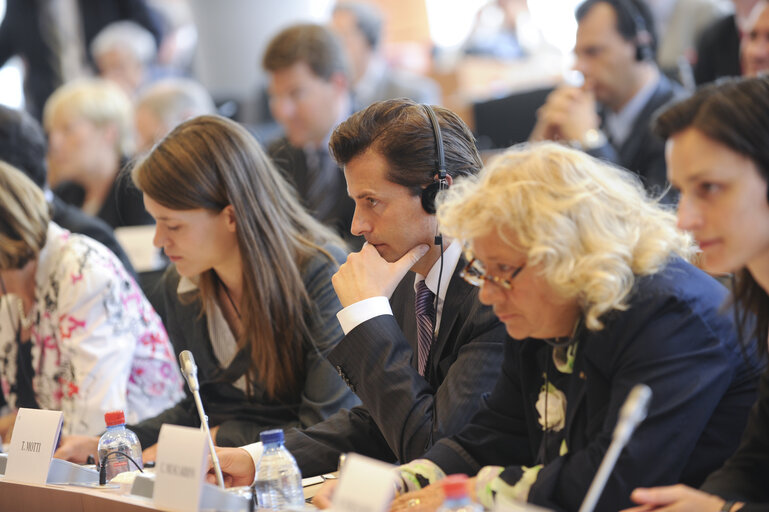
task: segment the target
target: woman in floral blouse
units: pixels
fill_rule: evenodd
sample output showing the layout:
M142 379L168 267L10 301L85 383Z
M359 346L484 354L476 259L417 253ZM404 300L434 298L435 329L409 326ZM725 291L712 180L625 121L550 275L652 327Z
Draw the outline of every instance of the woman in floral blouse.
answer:
M615 511L630 503L629 494L636 485L682 481L697 485L735 449L755 395L759 367L748 364L739 347L730 313L721 310L726 291L721 285L686 261L693 253L692 240L677 229L675 216L647 197L636 177L577 151L551 143L509 150L481 173L480 180L454 184L437 212L443 233L466 241L471 260L464 274L467 280L481 287L480 301L492 305L513 339L507 344L501 377L470 424L459 435L439 441L424 457L399 468L401 491L408 491L394 501L393 509L432 510L442 498L439 486L428 486L450 472L477 475L469 484L474 497L489 508L500 496L529 502L555 510L577 511L610 444L620 408L632 387L644 382L653 392L648 415L622 452L595 510Z
M15 168L0 162L0 342L0 381L5 402L5 414L0 420L0 434L6 439L12 428L16 410L20 407L63 410L64 414L63 434L97 434L105 428L103 413L117 409L124 410L126 419L133 422L152 416L171 406L183 396L181 376L166 333L158 316L118 259L104 246L85 236L72 234L50 221L48 205L41 190Z

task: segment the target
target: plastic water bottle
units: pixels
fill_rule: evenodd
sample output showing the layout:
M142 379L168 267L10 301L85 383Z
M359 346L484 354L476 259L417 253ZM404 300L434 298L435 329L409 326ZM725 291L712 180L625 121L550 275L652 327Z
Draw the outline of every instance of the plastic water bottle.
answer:
M446 497L443 503L437 512L483 512L483 507L479 504L473 503L470 498L467 491L467 476L463 474L459 474L449 476L442 480L442 487Z
M120 473L139 469L143 467L141 445L135 433L125 427L124 411L112 411L105 414L105 421L108 429L101 437L98 444L99 463L105 465L107 482L115 476ZM139 467L137 468L124 454L129 455Z
M304 509L304 498L300 471L293 456L284 446L284 435L281 429L262 431L260 438L263 445L263 452L256 469L256 490L259 510L278 511L291 510L298 511Z

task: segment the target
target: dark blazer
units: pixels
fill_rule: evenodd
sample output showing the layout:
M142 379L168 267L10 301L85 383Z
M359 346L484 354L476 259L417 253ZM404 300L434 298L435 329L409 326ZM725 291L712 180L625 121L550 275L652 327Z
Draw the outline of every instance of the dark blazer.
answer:
M769 479L769 370L765 370L761 377L758 400L751 411L746 429L737 452L727 460L723 467L709 476L701 488L706 491L730 499L746 502L764 502L762 503L749 503L740 510L745 512L762 511L769 511L769 488L766 483Z
M628 496L634 488L681 483L697 486L735 450L756 393L759 364L748 365L737 340L731 314L720 309L728 293L723 286L693 266L677 258L660 273L639 279L626 310L606 314L604 329L596 332L582 329L576 338L578 343L573 373L565 374L557 386L566 396L565 428L543 434L535 406L553 350L541 340L513 341L507 345L501 378L471 424L457 436L441 441L425 456L447 472L475 474L483 465L505 466L501 477L511 485L521 476L521 467L545 463L527 497L530 502L556 510L577 510L609 446L620 408L633 385L645 382L654 392L647 415L621 454L595 510L612 512L632 505ZM569 452L561 457L556 449L544 455L540 452L543 442L558 447L564 439Z
M426 377L419 376L416 367L416 324L414 306L414 274L408 273L396 289L391 299L393 314L374 317L353 329L329 355L329 359L364 405L342 411L304 431L294 430L287 433L286 445L295 457L304 475L310 476L336 469L339 454L352 451L383 460L407 462L420 456L440 438L458 432L478 409L481 395L491 390L499 372L505 334L504 325L499 322L490 307L484 306L477 300L478 290L459 277L461 262L454 273L447 289L438 337L431 348Z
M306 156L303 150L292 146L287 138L283 137L272 143L268 148L268 154L287 180L295 188L302 203L315 218L336 230L338 234L354 248L359 248L363 245L362 237L352 237L350 230L355 207L355 203L347 194L346 182L342 170L337 167L338 173L330 179L326 187L326 195L336 199L331 207L319 210L311 205L309 190L310 186Z
M77 208L66 203L54 194L51 202L52 216L52 220L57 224L71 232L83 234L103 244L117 256L127 271L136 279L137 276L133 267L125 252L116 239L110 226L100 219L89 216Z
M342 308L331 284L331 278L346 255L339 247L325 246L337 261L332 263L326 256L318 253L302 268L302 278L311 303L317 310L317 315L308 316L310 331L315 335L312 342L304 345L305 379L303 383L301 395L292 400L269 399L263 386L257 382L253 383L250 397L233 384L247 369L248 361L242 353L237 354L229 367L222 369L214 353L209 336L206 315L200 315L201 305L192 292L180 297L177 291L180 278L174 266L169 267L164 277L166 328L177 355L185 349L193 353L198 369L201 397L211 426L219 426L215 442L221 446L241 446L258 438L261 431L272 428L306 427L320 421L341 409L356 406L361 402L345 385L326 358L328 353L341 339L342 332L335 315ZM198 427L200 423L195 403L189 391L186 398L157 416L130 427L137 435L143 447L148 447L156 442L163 423Z
M651 126L653 116L657 110L674 100L684 98L685 90L660 73L660 79L654 92L633 123L632 130L623 144L617 147L609 143L588 152L593 156L618 164L625 168L638 174L641 178L647 190L654 195L658 195L667 188L666 166L664 152L666 142L653 133ZM674 198L668 193L665 201L672 202Z

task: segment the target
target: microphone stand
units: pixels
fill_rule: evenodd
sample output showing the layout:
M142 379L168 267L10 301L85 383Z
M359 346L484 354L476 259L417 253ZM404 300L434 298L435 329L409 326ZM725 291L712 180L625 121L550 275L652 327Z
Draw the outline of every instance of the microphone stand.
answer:
M210 432L206 415L205 414L199 392L199 383L197 377L197 368L195 364L193 355L190 351L186 350L180 353L179 357L181 368L194 399L201 422L201 426L206 435L209 445L210 452L217 481L219 487L224 489L224 481L219 460L215 449L215 445Z
M631 390L620 411L619 419L614 431L612 441L580 507L578 512L589 512L593 511L622 450L627 443L636 427L646 416L652 393L650 388L644 384L636 384Z

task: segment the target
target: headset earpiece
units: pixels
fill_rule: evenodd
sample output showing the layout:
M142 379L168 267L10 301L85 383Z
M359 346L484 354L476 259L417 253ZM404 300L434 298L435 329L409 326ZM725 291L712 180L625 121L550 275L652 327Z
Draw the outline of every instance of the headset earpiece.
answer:
M644 30L643 31L637 32L635 44L636 44L636 60L640 62L645 61L654 61L654 55L651 44L651 36L648 31Z
M654 61L655 57L653 49L653 38L644 18L638 8L633 4L633 0L622 0L618 3L623 6L633 22L634 32L633 43L635 44L636 50L635 57L636 61Z
M442 136L437 118L432 108L426 104L422 105L427 114L432 126L436 144L437 160L437 170L434 179L435 181L423 189L421 196L421 203L423 208L428 214L436 214L435 200L438 192L448 189L447 171L446 171L444 151Z
M436 181L424 188L421 194L421 203L423 208L428 214L436 214L436 207L435 202L438 192L444 189L443 183L445 183L445 179L441 181Z

